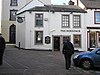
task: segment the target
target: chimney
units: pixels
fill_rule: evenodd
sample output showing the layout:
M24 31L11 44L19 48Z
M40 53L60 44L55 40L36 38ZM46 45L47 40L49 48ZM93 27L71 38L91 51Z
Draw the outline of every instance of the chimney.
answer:
M70 5L74 5L74 2L71 0L70 0L68 4Z

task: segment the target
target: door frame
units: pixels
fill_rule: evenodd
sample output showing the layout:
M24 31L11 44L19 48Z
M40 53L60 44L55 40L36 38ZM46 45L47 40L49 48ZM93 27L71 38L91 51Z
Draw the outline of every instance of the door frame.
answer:
M16 41L16 26L17 25L13 24L9 27L9 41L10 43L14 43L15 45ZM12 40L11 36L12 38L11 33L12 35L12 28L14 28L13 33L14 33L13 38L14 36L13 42Z
M53 41L52 46L52 51L55 51L54 48L54 38L57 37L59 38L59 50L56 51L61 51L60 50L60 45L61 47L60 40L60 36L55 36L54 34L52 37L52 43Z

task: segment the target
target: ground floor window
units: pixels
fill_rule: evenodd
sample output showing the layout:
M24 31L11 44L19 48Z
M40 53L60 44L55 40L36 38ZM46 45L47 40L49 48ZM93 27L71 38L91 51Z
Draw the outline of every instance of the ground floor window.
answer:
M35 34L35 43L38 44L43 44L43 31L36 31Z
M63 39L63 43L68 40L71 41L70 37L71 38L70 36L64 36Z
M96 46L96 32L91 32L90 35L90 48L95 48Z
M81 45L81 35L74 35L73 38L74 38L74 42L72 43L74 43L74 47L79 47L80 49Z

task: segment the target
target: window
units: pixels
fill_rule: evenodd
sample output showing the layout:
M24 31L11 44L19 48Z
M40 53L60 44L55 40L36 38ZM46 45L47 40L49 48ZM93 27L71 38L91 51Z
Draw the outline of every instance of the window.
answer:
M36 44L43 44L43 31L36 31L36 36L35 34L36 38L35 37Z
M81 27L81 23L80 20L81 22L80 15L73 15L73 26L74 28L78 28Z
M68 27L69 27L69 15L62 15L62 27L65 27L63 28Z
M95 11L94 14L94 23L97 24L99 23L100 25L100 11Z
M16 21L16 14L17 10L10 10L10 20L12 21Z
M63 39L63 43L65 43L68 39L70 42L71 38L70 36L64 36Z
M35 17L36 20L35 25L37 27L43 27L43 14L36 14Z
M74 37L74 47L76 47L80 48L81 46L81 35L74 35L73 39Z
M18 4L17 5L17 0L11 0L11 2L10 6L17 6Z

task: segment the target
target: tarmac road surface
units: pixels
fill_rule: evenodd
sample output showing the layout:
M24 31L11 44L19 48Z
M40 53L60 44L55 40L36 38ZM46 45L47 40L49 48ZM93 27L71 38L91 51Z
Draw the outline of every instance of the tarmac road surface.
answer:
M4 65L0 66L0 75L100 75L100 71L94 70L88 70L88 71L78 67L73 66L73 62L72 61L72 65L70 69L68 70L65 69L64 59L63 54L59 51L42 51L26 50L20 49L20 50L16 48L6 48L5 52L4 53L4 57L3 64Z

